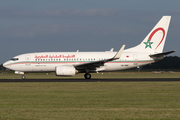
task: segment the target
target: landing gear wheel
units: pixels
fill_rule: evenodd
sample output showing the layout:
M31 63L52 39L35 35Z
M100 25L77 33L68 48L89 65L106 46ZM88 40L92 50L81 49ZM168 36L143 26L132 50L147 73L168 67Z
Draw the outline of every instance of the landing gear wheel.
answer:
M83 76L87 79L91 79L91 74L87 73Z
M22 79L26 79L26 76L24 75L22 75Z

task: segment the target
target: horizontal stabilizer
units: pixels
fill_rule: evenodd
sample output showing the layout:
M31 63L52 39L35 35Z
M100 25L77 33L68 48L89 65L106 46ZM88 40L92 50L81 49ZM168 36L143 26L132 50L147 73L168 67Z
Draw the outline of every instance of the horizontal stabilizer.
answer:
M167 52L161 53L150 55L148 56L152 57L159 57L167 55L171 53L175 52L177 51L171 51Z

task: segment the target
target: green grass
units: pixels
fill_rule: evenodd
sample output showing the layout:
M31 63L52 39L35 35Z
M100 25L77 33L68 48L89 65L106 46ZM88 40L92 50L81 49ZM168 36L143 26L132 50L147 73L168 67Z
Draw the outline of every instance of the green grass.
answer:
M96 74L98 73L91 73L92 77L92 79L96 79L113 78L180 78L180 72L176 71L177 72L171 72L167 71L161 72L136 72L131 72L125 71L127 72L121 71L119 72L107 72ZM55 73L48 73L48 75L45 73L26 73L26 79L59 79L63 78L68 79L84 79L84 73L80 74L75 75L77 76L69 77L64 77L60 76L60 77L55 75ZM0 77L0 79L21 79L21 76L23 75L18 75L12 72L1 72Z
M63 120L68 119L87 120L85 119L98 120L108 120L112 119L116 120L121 119L127 119L142 120L146 119L150 120L173 119L180 119L180 82L112 82L72 83L28 83L0 83L0 120L57 120L61 119Z

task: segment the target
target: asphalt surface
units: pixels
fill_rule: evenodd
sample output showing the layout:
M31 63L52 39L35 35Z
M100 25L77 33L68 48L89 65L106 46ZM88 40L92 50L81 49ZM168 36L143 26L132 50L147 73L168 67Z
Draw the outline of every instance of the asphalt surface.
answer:
M169 82L180 81L180 78L135 78L137 79L129 78L124 78L120 79L24 79L26 80L18 79L0 79L0 82Z

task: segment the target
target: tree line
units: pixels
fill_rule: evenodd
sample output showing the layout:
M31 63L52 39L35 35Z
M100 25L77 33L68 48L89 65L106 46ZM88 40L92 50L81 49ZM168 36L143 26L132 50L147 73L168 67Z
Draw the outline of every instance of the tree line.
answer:
M143 66L142 69L180 69L180 57L176 56L167 56L169 57L165 57L163 60L153 63L150 65Z
M180 57L176 56L169 56L165 57L163 60L150 64L151 65L142 66L141 69L180 69ZM1 63L0 67L0 71L4 71L5 69Z

